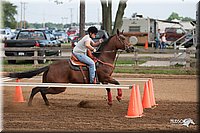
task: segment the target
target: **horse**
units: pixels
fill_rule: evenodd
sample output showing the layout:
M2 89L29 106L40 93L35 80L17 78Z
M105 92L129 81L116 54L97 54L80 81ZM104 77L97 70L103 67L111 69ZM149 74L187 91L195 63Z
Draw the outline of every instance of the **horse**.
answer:
M94 57L99 60L97 61L99 62L97 67L96 70L98 81L103 84L108 84L108 83L117 85L121 85L120 84L117 80L112 77L112 74L114 70L114 64L116 60L116 55L119 49L122 50L131 51L135 48L134 47L130 45L127 38L123 35L123 31L121 32L120 33L118 29L115 35L109 37L106 41L102 42L98 49L97 49L96 53L93 53ZM85 83L80 71L74 70L71 68L71 64L68 58L63 60L60 60L56 61L49 65L44 67L29 71L12 73L9 74L8 77L21 79L22 78L30 78L35 76L43 72L42 81L44 83L74 83L81 84ZM41 87L37 86L32 89L29 99L28 104L28 106L31 106L34 95L35 95L39 92L40 92L45 103L45 105L49 106L50 104L48 100L46 95L49 94L58 94L64 92L66 89L66 87ZM108 91L107 92L108 105L112 106L112 96L110 88L104 88ZM122 89L118 88L117 91L117 95L116 97L119 102L122 98ZM89 79L89 75L88 70L82 71L87 79Z
M191 124L195 125L194 121L190 118L187 118L183 120L183 124L181 125L185 125L183 126L189 127L190 123Z

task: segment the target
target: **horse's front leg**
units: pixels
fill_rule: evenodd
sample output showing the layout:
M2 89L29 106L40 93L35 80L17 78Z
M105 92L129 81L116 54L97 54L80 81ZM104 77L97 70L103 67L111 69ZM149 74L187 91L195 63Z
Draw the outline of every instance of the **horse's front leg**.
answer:
M119 102L121 101L122 97L122 90L123 89L119 88L117 90L117 96L116 97ZM116 85L120 85L120 83L116 80L112 78L111 82L109 82Z
M110 88L106 88L107 92L108 101L108 105L112 106L112 98L111 89Z
M112 96L110 88L106 88L107 92L108 100L108 104L111 105L112 105ZM112 84L119 85L121 84L116 80L111 77L109 78L108 78L107 82ZM118 88L117 91L117 96L116 97L118 101L121 101L122 97L122 89Z

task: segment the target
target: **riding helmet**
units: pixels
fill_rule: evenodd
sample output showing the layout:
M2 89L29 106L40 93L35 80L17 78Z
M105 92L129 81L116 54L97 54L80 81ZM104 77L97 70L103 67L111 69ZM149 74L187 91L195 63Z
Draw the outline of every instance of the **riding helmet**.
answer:
M98 33L98 29L94 26L92 26L88 28L88 33Z

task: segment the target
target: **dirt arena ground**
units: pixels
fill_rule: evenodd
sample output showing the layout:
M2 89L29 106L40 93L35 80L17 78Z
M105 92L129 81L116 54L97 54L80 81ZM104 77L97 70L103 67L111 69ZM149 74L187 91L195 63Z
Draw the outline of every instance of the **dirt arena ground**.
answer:
M28 131L39 132L67 132L71 131L76 132L96 132L94 131L103 132L107 131L114 132L137 132L166 131L194 132L198 131L198 111L199 105L198 101L197 80L197 76L190 76L148 75L113 74L116 79L124 79L122 80L138 78L153 78L153 83L155 96L158 106L153 109L144 109L144 116L139 118L126 118L130 95L131 90L123 90L123 99L120 103L115 99L117 92L116 90L112 89L113 99L113 106L108 106L106 99L107 97L105 89L79 89L69 88L63 93L56 95L47 95L51 105L50 107L45 106L41 96L38 92L34 99L32 108L27 106L27 102L31 91L31 87L22 87L24 99L27 101L23 103L17 103L13 102L13 96L15 92L15 87L3 87L3 132L24 132ZM191 118L195 123L195 125L189 125L189 127L184 126L180 123L176 122L177 121L181 122L184 118ZM141 98L143 93L144 82L138 82L120 81L121 84L138 84L140 87ZM37 77L30 79L24 79L20 82L40 82L41 77ZM88 102L87 106L81 108L77 106L82 101Z

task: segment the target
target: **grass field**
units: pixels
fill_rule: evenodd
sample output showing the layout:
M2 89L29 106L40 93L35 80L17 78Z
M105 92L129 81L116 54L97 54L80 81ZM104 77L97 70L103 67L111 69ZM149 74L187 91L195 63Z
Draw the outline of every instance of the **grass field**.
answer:
M119 59L116 63L116 64L114 72L117 73L124 73L141 74L167 74L184 75L196 75L196 68L194 67L187 68L183 66L179 65L167 67L148 67L135 65L134 61L130 59L127 58L126 60L122 59L123 60ZM28 62L22 61L16 64L8 64L7 61L3 61L2 64L2 71L5 72L19 72L32 70L38 68L51 64L53 62L50 62L50 61L44 64L33 65L31 62ZM144 63L144 61L140 61L139 64Z

